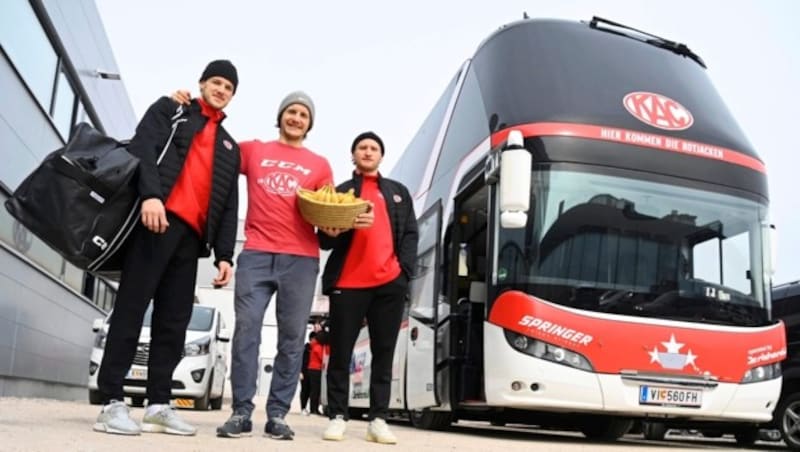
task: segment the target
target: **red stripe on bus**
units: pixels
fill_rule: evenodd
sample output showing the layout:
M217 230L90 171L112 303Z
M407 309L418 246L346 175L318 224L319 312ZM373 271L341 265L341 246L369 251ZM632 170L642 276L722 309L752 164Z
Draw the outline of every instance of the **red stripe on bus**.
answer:
M564 123L531 123L513 126L494 133L491 137L491 146L494 147L504 141L511 130L518 130L526 137L549 136L568 136L580 138L593 139L643 147L725 162L749 168L762 173L766 172L765 166L762 161L738 151L718 146L676 137L612 127L586 124Z

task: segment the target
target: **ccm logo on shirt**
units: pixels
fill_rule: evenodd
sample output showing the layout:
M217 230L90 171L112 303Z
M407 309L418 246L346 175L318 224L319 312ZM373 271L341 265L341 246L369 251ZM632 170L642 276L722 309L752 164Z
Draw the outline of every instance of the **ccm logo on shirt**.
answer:
M305 175L309 175L312 171L303 167L293 162L283 161L279 160L263 159L260 165L262 167L272 167L284 169L287 169L301 173Z

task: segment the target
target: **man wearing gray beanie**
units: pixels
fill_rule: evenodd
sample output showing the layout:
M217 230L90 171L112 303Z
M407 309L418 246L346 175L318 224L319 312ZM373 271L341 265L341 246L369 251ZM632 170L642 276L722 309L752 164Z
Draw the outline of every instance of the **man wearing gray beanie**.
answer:
M236 437L246 430L255 407L252 399L256 395L262 319L274 293L277 306L278 352L273 364L274 368L266 407L268 419L264 429L265 434L275 439L293 439L294 433L285 420L297 387L301 367L305 333L314 297L314 291L319 265L319 244L313 227L300 216L297 206L296 193L298 188L314 190L332 182L333 174L328 160L303 146L303 142L315 119L315 106L309 95L301 91L289 93L280 103L277 112L278 140L267 142L255 140L240 143L243 164L242 171L247 178L248 206L245 224L246 243L238 259L234 305L236 322L232 346L231 378L233 413L226 423L216 429L219 437Z
M245 223L246 242L237 262L234 308L235 314L235 327L231 350L232 414L226 422L217 428L217 437L237 438L252 433L252 416L255 406L253 402L257 387L262 320L273 295L277 304L278 341L266 410L268 419L264 428L265 434L275 439L292 440L294 433L285 420L297 387L302 363L302 353L319 267L319 243L313 226L304 220L297 209L297 188L316 190L333 181L333 174L328 160L304 147L304 140L315 121L315 106L309 95L302 91L294 91L285 96L277 107L278 140L266 142L255 140L239 143L242 161L241 172L247 179L248 205ZM190 99L188 91L177 91L171 95L175 101L186 102Z

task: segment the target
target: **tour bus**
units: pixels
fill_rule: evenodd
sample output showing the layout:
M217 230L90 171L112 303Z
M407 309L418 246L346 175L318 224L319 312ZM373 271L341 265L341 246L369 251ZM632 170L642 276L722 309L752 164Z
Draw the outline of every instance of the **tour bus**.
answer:
M590 438L615 439L626 433L634 419L686 419L757 424L770 420L781 390L781 362L786 356L785 326L770 315L771 250L766 169L711 83L703 60L686 46L600 18L585 22L527 19L504 26L487 38L457 72L389 175L409 186L418 217L419 243L415 273L395 356L391 409L406 413L417 428L442 428L459 419L574 427ZM369 403L369 342L365 328L356 345L351 366L350 415L363 414Z

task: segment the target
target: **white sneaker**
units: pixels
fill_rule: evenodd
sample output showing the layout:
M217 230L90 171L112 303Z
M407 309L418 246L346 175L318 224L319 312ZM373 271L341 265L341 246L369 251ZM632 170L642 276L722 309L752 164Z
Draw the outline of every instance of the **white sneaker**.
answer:
M323 439L333 441L339 441L343 440L347 425L347 423L342 415L338 415L330 420L329 423L323 434Z
M366 440L383 444L397 444L397 438L393 435L384 419L379 418L375 418L368 425L366 436Z
M309 410L304 408L303 410L302 408L301 414L304 416L309 416L310 414Z
M121 401L112 401L103 407L93 427L94 431L127 435L140 435L141 429L137 423L131 419L129 410L126 404Z
M142 425L142 431L153 433L163 433L187 436L191 436L196 434L197 429L180 418L177 414L174 409L166 405L156 412L151 414L146 412L143 418Z

